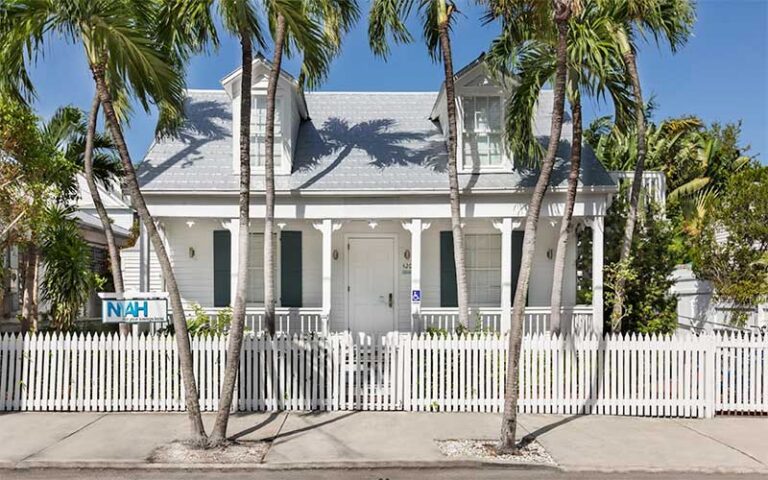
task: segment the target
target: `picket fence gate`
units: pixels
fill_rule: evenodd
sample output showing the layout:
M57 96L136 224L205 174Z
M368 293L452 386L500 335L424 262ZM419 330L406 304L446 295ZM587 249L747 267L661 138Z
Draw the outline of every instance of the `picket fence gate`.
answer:
M387 410L465 412L501 412L503 408L508 338L504 335L482 334L432 336L427 334L350 335L346 334L249 335L244 338L234 407L241 411L308 410ZM519 411L528 413L593 414L680 417L706 417L721 413L768 413L768 337L757 335L679 335L666 337L637 335L575 336L534 334L523 337L519 376L520 390ZM0 335L0 411L178 411L186 409L174 336L132 336L80 334ZM202 411L217 411L226 358L226 336L200 336L192 338L193 363Z

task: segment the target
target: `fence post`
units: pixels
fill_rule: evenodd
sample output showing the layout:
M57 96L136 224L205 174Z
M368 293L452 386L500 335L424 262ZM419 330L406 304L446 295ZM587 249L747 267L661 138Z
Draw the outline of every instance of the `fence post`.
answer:
M717 347L717 336L713 333L705 334L705 367L704 371L705 393L705 407L704 418L713 418L716 406L715 403L715 388L717 388L717 382L718 372L715 371L715 358Z
M412 348L413 332L407 334L407 336L398 336L398 345L399 353L403 359L403 389L401 392L403 409L406 411L410 411L413 409L412 404L412 382L411 378L412 360Z

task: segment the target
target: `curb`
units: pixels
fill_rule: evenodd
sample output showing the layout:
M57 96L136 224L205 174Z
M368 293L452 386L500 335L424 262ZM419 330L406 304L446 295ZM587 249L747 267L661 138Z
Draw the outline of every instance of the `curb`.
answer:
M638 473L643 473L650 474L657 473L702 474L711 475L715 474L730 475L756 474L761 475L768 474L768 468L764 467L760 468L730 468L708 467L675 468L673 467L665 468L643 467L560 467L559 470L565 473L585 473L616 474L621 473L625 474Z
M170 464L166 463L148 463L141 461L132 462L96 461L74 461L70 462L56 461L24 461L14 465L10 464L0 464L0 469L5 468L19 470L46 469L95 469L126 470L162 471L177 470L226 470L230 471L245 470L289 471L294 470L359 470L404 468L405 469L422 469L487 468L497 468L501 467L514 470L563 471L560 467L553 465L526 463L517 463L500 461L458 460L434 460L432 461L357 461L294 463L234 463L222 464L200 463Z

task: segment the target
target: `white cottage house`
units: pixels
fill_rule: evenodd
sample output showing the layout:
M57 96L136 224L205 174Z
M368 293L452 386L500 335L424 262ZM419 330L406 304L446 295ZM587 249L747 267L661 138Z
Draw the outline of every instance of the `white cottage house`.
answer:
M357 332L420 331L432 326L450 329L457 326L456 293L448 195L446 98L443 89L433 92L304 92L290 75L283 73L279 79L276 136L276 216L279 229L276 282L280 326L283 330L322 329ZM179 136L155 141L137 170L141 188L164 237L185 304L199 304L211 312L232 303L237 271L238 133L241 72L237 70L223 78L221 90L188 90L188 124ZM508 329L521 252L523 224L537 172L520 166L502 147L505 90L490 79L481 58L456 73L459 139L458 154L470 301L474 326ZM574 328L603 331L603 218L617 184L589 151L585 150L574 217L591 243L591 305L577 305L577 244L570 242L564 292L565 315ZM558 163L543 207L526 311L526 329L547 330L557 232L564 206L571 124L565 123ZM249 259L248 313L253 328L258 328L263 306L264 130L268 62L257 58L253 73L251 248ZM163 290L162 277L145 236L138 243L134 257L140 259L125 268L140 270L126 275L130 287L145 290ZM550 124L552 91L543 92L534 124L545 142Z

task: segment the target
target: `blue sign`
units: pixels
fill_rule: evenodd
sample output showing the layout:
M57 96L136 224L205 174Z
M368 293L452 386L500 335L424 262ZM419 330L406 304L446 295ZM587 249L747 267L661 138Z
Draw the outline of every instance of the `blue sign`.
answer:
M119 317L123 317L127 316L138 317L143 314L144 317L148 316L148 301L126 301L106 300L107 308L107 316L110 317L114 316Z
M421 290L412 290L411 298L413 303L420 303L421 299Z
M105 323L136 323L167 322L167 295L150 293L145 294L133 293L123 295L119 295L107 293L100 293L99 295L102 299L102 321Z

